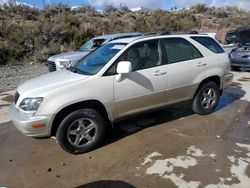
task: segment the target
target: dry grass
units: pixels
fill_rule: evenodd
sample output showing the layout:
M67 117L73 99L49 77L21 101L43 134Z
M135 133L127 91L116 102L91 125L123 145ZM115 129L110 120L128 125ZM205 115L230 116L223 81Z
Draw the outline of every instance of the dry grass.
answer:
M250 13L234 8L223 8L207 7L204 5L199 4L188 10L172 11L160 10L136 12L132 12L125 8L121 10L111 7L106 7L103 13L98 12L92 7L87 6L73 11L66 5L57 5L49 6L44 9L40 10L24 6L6 6L0 10L0 64L21 62L40 61L44 61L49 56L64 51L77 49L85 42L89 39L97 35L121 32L131 32L135 31L144 32L156 32L164 29L173 32L180 32L192 30L198 30L202 32L218 32L218 38L222 43L225 33L229 30L250 23Z

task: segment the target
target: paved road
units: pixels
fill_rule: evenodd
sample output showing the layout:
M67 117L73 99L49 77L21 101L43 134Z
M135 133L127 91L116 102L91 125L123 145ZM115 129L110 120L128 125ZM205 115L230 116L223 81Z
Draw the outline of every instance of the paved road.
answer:
M109 134L103 146L89 153L78 155L71 155L62 151L54 139L34 139L24 136L16 130L10 122L0 124L0 186L13 187L85 187L119 187L123 188L138 187L163 188L180 187L232 187L233 185L237 187L248 188L250 183L250 73L237 73L232 86L224 92L216 112L210 115L204 116L192 114L188 108L184 106L159 111L130 119L120 123L114 131ZM10 97L4 95L4 100L8 101ZM6 105L1 104L1 112Z

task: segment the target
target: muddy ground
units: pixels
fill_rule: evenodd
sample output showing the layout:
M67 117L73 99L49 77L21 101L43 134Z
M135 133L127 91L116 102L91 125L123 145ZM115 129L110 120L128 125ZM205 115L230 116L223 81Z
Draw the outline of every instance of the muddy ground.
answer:
M94 151L79 155L72 155L65 152L61 149L54 139L33 139L22 135L11 123L6 112L9 104L11 92L0 94L0 108L1 112L0 119L0 186L11 187L80 187L87 188L92 187L131 188L136 187L149 188L194 187L239 187L246 188L250 187L250 73L235 72L234 84L224 92L216 112L210 115L202 116L194 114L185 106L166 109L136 117L119 123L114 131L110 132L104 144Z

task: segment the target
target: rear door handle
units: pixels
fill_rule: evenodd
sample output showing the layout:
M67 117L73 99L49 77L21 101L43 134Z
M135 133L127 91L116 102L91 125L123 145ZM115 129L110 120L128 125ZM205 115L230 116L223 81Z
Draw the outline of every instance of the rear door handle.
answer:
M155 71L153 75L155 76L159 76L164 75L168 72L161 72L160 70L156 70L158 71Z
M198 62L198 66L197 64L198 67L203 67L207 65L207 63L203 62Z

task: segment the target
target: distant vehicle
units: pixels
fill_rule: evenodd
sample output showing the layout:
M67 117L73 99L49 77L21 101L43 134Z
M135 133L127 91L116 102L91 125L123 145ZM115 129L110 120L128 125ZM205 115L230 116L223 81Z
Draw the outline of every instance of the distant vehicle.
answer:
M98 36L94 38L93 38L84 44L81 48L76 51L73 51L59 54L49 57L47 62L46 63L50 72L51 72L64 69L65 67L75 63L88 54L92 51L104 44L110 41L122 38L134 37L143 35L143 33L137 32L132 32L128 33L121 33L113 34Z
M237 43L237 41L236 30L232 30L228 32L227 31L227 35L226 33L224 44L227 45L233 45Z
M231 85L233 75L230 71L230 65L228 55L217 41L207 35L192 34L194 35L157 35L120 39L107 43L86 56L68 69L45 75L29 81L19 86L10 109L10 116L15 126L25 135L36 137L47 137L56 135L57 141L64 150L71 153L83 153L97 147L104 138L107 127L113 125L117 121L125 117L179 103L189 101L191 107L195 113L203 115L210 114L215 110L223 90Z
M234 69L241 68L250 70L250 26L246 26L248 27L242 27L237 29L236 32L237 39L238 43L238 47L233 49L232 50L229 55L231 60L231 67Z

